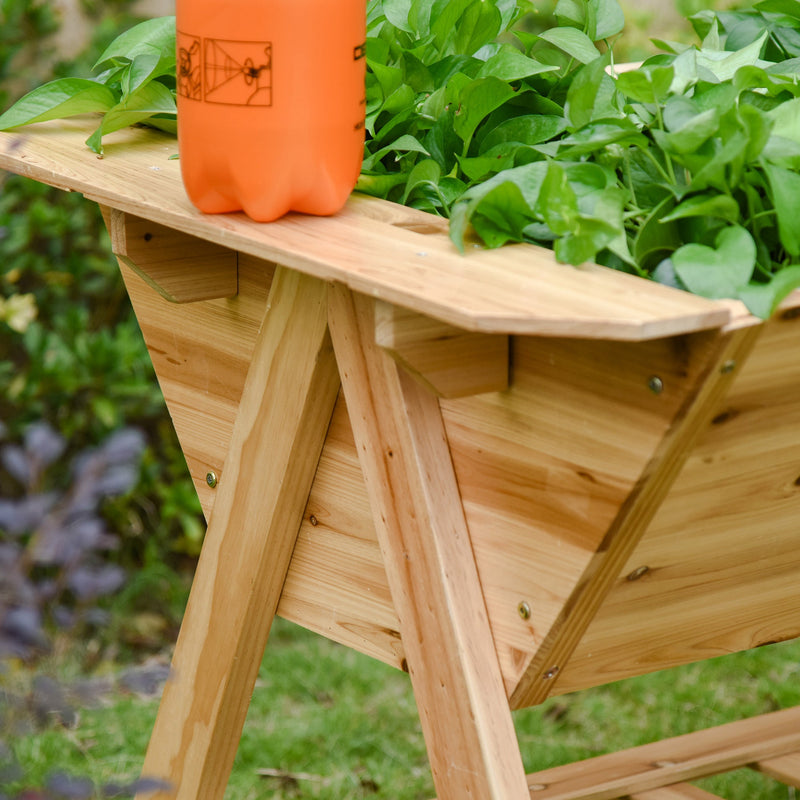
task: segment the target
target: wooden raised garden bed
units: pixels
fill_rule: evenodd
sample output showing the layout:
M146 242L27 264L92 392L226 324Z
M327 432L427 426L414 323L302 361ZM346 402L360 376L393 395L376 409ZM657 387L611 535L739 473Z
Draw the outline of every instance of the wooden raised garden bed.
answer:
M683 781L745 764L800 786L800 709L787 711L525 777L510 712L556 694L800 635L800 297L794 293L767 323L749 316L737 303L708 301L596 266L559 266L548 252L526 245L456 254L441 219L357 195L333 218L290 217L262 226L240 215L202 216L185 199L172 139L140 129L109 136L102 161L82 145L93 122L77 119L0 135L0 167L88 196L104 207L111 238L209 525L188 608L144 770L171 781L179 798L222 797L274 613L411 673L439 797L555 800L630 797L652 800L711 797Z

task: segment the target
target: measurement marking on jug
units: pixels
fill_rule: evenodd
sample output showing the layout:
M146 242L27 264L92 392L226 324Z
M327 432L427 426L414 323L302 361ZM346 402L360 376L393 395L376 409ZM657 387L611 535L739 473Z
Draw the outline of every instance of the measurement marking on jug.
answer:
M229 105L243 105L267 107L272 105L272 42L245 42L205 38L203 47L204 65L204 98L206 102Z

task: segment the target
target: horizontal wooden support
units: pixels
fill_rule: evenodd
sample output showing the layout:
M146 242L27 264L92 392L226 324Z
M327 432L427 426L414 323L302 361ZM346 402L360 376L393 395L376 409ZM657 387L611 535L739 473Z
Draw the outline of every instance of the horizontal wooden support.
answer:
M634 793L629 796L629 800L723 800L718 796L710 793L702 789L691 784L682 783L647 791Z
M800 706L624 750L527 775L531 800L611 800L743 767L755 762L761 763L800 750ZM662 800L657 796L646 800Z
M776 780L793 787L800 788L800 751L772 758L764 759L749 765L753 768Z
M135 272L163 297L171 302L186 303L235 296L238 289L237 252L230 249L114 209L102 208L110 235L114 254Z
M507 389L509 384L509 337L505 335L469 332L424 315L383 302L377 302L375 318L375 335L377 344L383 348L413 377L440 397L454 398Z

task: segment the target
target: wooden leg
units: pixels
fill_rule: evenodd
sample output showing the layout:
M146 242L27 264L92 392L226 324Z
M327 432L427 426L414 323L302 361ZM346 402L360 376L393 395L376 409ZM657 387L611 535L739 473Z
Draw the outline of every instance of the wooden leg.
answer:
M509 706L503 684L437 398L403 372L375 343L373 301L334 286L329 293L329 323L350 417L372 507L393 600L399 617L401 633L439 800L489 799L498 800L527 800L529 793Z
M339 379L327 327L326 284L279 267L273 280L267 312L244 388L230 446L173 661L173 674L166 686L142 774L167 780L173 788L156 797L215 800L223 796L272 622L339 387Z

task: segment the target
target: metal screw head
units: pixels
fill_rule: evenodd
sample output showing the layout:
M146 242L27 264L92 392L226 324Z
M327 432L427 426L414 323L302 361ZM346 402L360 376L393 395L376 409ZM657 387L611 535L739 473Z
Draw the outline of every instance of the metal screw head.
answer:
M217 475L213 471L209 471L206 476L206 481L207 485L211 488L216 488L218 481Z
M543 674L543 678L547 680L551 680L559 673L560 669L558 666L554 666L549 669Z
M648 386L651 391L655 394L659 394L663 392L664 387L663 380L658 376L651 376L648 381Z
M521 601L518 606L518 612L520 616L523 620L529 619L531 615L531 609L529 603L526 601Z
M644 577L650 570L649 566L643 565L633 570L630 574L628 574L626 580L632 582Z
M736 367L736 361L732 359L727 361L722 364L721 369L721 374L727 374L733 372Z

